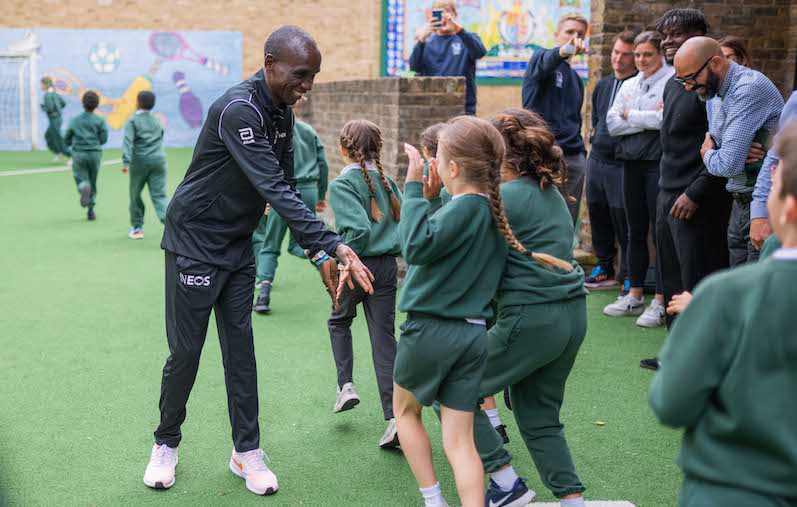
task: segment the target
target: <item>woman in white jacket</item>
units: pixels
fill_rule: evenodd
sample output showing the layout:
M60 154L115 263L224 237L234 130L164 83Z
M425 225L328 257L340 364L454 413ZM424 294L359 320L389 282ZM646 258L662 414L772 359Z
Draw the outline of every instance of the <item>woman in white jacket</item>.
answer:
M630 284L630 292L605 308L604 314L615 317L640 315L636 324L645 327L657 327L663 325L665 321L661 279L658 272L656 278L656 295L649 307L645 310L643 289L649 263L649 256L647 240L650 224L656 221L656 199L658 194L659 162L661 155L660 130L663 113L663 94L665 85L675 72L673 68L665 65L660 46L661 34L648 30L636 37L634 46L635 64L640 73L624 82L607 114L607 125L610 135L620 137L617 158L624 161L623 194L629 233L628 251Z

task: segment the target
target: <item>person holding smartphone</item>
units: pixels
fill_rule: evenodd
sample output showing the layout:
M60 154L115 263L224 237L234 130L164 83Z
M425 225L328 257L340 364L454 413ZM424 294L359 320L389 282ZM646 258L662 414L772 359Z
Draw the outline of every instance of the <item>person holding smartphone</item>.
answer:
M476 69L476 61L486 55L486 50L479 36L464 29L458 22L455 0L434 0L431 15L427 24L419 28L415 36L415 45L409 61L411 70L422 76L461 76L466 78L466 114L475 115L477 100L475 77Z

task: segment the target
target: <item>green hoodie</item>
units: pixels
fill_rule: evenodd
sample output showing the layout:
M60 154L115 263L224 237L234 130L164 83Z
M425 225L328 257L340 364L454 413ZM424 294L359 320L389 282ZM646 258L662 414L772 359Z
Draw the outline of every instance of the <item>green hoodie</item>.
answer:
M129 119L125 126L125 133L123 143L122 161L125 166L134 165L145 166L165 164L165 153L163 147L164 130L159 119L149 111L139 110Z
M64 140L67 146L72 146L73 152L102 151L102 145L106 143L108 138L108 128L106 122L98 115L84 111L70 121Z
M797 419L797 333L792 314L797 306L797 249L777 251L767 260L710 276L699 285L690 304L675 322L660 355L661 366L652 382L649 399L653 412L667 426L686 429L677 461L687 476L732 487L746 489L775 497L797 498L797 433L794 426Z

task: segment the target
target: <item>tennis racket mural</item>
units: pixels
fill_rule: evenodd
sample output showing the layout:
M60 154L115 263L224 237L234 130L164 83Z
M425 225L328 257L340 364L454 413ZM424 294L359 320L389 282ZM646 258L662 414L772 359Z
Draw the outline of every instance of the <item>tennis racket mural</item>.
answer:
M94 90L100 97L100 105L97 111L107 122L111 130L107 147L121 147L125 124L137 110L137 94L146 89L156 94L155 114L168 124L165 139L166 146L193 146L209 106L227 89L241 80L242 39L240 32L202 31L180 31L36 29L4 29L0 31L0 49L23 39L26 32L35 32L41 43L38 71L53 78L55 89L68 102L64 114L65 123L82 111L80 100L87 90ZM46 124L46 118L42 117L41 124Z

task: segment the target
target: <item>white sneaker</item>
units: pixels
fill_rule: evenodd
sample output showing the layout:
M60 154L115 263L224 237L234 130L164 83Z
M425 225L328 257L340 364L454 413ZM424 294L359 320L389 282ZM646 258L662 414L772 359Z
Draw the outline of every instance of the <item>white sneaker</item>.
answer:
M659 327L665 324L665 309L662 303L655 299L653 299L651 303L641 316L637 319L636 324L639 326L647 328L654 328Z
M158 489L167 489L174 485L175 481L175 470L178 460L178 448L169 448L166 444L158 446L157 444L153 446L150 460L143 477L143 481L148 487Z
M342 388L338 387L337 390L337 394L335 404L333 409L333 413L336 413L352 409L361 402L355 390L353 383L349 382L349 383L344 384Z
M603 313L608 316L615 317L634 316L641 315L644 311L644 297L641 299L637 299L629 293L626 295L619 298L614 302L608 305L603 309Z
M270 495L274 493L278 490L278 484L276 476L265 464L263 460L265 454L261 449L257 449L242 453L238 453L233 449L232 456L229 465L231 471L238 476L244 479L247 489L252 492L259 495Z
M131 228L128 233L128 237L131 239L142 239L144 238L144 234L142 228L138 227L134 228Z
M397 428L395 418L391 418L385 431L379 442L379 447L383 449L390 449L395 448L399 446L399 438L397 432Z

